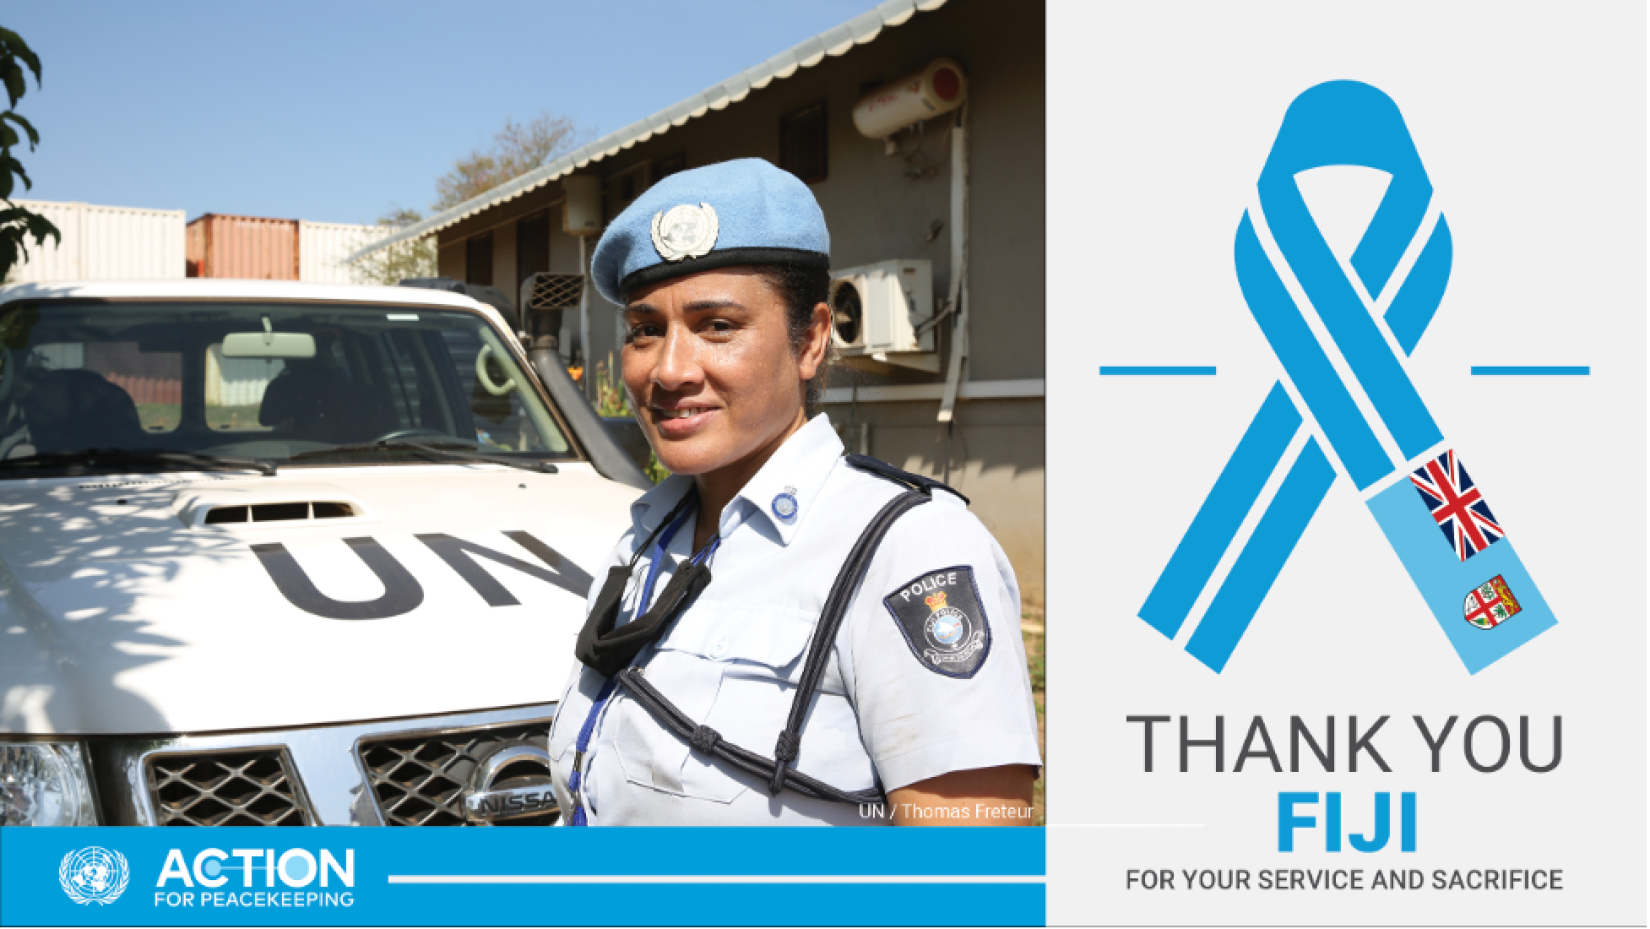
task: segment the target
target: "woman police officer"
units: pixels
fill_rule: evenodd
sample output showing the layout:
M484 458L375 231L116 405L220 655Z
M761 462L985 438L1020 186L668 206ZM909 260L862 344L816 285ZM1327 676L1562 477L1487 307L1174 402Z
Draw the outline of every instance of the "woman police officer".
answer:
M1035 713L1018 629L1019 591L1011 567L993 538L949 488L859 456L847 456L825 416L805 417L806 389L821 372L830 344L828 237L822 213L805 184L763 161L750 158L677 173L645 192L608 227L593 255L592 275L602 295L624 307L623 378L633 407L670 478L632 504L632 521L593 590L574 668L548 743L563 823L582 825L1026 824L1039 757Z

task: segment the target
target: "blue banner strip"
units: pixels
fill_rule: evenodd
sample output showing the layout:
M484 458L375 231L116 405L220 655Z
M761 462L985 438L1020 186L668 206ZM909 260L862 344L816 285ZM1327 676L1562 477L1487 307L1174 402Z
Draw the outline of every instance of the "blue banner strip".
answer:
M1043 829L425 829L96 829L0 829L0 925L494 925L563 924L718 925L783 924L1040 925L1045 921ZM124 865L124 887L105 904L120 872L84 872L81 852L94 846L116 854ZM63 884L66 880L88 902L77 902Z
M1590 375L1590 366L1472 366L1470 374L1478 376L1585 376Z
M1099 370L1100 376L1212 376L1216 374L1216 367L1212 366L1101 366Z

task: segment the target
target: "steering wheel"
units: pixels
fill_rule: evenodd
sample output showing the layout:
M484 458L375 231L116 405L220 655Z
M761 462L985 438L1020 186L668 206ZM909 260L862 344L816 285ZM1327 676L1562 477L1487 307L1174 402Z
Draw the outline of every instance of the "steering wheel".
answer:
M455 438L440 430L420 427L421 428L409 428L392 431L370 441L376 443L418 436L435 436L447 438Z

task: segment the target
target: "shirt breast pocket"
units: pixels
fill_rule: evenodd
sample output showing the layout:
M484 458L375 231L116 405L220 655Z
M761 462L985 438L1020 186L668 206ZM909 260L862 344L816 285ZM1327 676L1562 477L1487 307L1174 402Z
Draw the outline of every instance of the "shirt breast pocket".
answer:
M770 754L788 713L805 651L815 624L814 616L782 610L722 607L703 602L662 640L645 670L648 681L691 719L715 729L723 739L765 756ZM615 741L628 781L686 797L728 804L747 789L744 778L711 757L694 754L687 742L664 730L640 705L626 700Z

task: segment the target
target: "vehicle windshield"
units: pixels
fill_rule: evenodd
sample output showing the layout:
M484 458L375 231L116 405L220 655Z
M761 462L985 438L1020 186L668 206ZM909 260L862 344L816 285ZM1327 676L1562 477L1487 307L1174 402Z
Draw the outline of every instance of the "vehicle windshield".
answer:
M299 455L302 464L374 464L432 459L413 444L540 459L574 458L567 435L488 320L473 312L417 306L234 302L44 302L17 302L0 310L0 462L93 449L115 449L285 461Z

